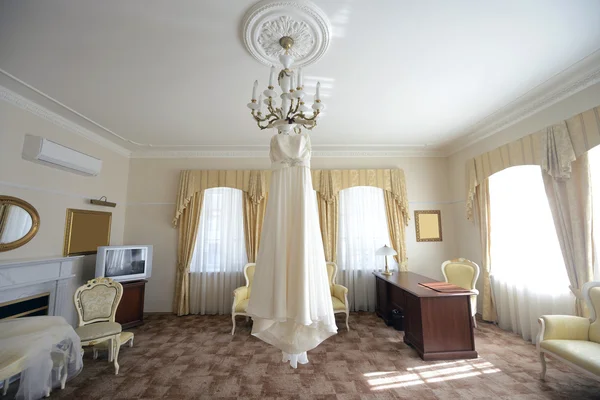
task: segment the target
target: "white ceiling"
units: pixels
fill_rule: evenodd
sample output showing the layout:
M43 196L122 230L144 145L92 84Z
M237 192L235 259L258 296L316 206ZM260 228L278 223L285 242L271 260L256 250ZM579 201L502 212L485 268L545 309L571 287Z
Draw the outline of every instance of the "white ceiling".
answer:
M315 2L330 18L334 30L329 52L317 63L305 69L306 87L321 79L326 112L312 134L314 147L327 148L422 148L440 149L451 145L532 93L542 97L546 88L555 90L572 77L572 66L600 48L600 0L517 0L497 2L473 0L402 1L398 0L324 0ZM133 151L148 149L119 139L108 131L138 143L155 145L157 149L194 150L215 148L264 149L272 132L258 130L246 107L254 78L265 84L269 70L251 57L242 44L240 23L245 12L254 2L243 0L102 0L0 0L0 69L98 124L93 131Z

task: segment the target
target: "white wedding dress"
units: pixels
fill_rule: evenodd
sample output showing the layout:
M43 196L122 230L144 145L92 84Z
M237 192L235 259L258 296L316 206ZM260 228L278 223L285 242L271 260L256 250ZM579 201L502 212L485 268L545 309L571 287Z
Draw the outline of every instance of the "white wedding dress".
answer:
M306 353L337 332L331 299L315 195L312 185L310 170L310 137L304 134L275 134L271 140L270 155L272 163L272 177L251 294L247 310L253 320L252 334L283 351L283 361L289 361L292 367L309 362Z

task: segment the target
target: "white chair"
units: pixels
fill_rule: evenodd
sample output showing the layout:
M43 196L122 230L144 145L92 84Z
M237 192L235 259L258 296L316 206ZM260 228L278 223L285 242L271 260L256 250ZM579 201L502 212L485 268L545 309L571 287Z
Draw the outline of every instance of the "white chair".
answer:
M327 262L326 264L330 288L333 308L334 310L334 314L339 313L344 313L346 316L346 326L348 331L350 330L348 322L349 316L349 304L347 296L348 292L347 288L341 285L335 283L338 268L336 263L332 262Z
M477 327L476 319L475 317L477 309L477 296L479 293L475 287L479 276L480 270L479 266L475 263L465 258L458 258L443 262L441 269L446 282L451 283L460 287L473 291L476 294L470 295L471 305L471 310L474 326Z
M245 265L243 270L246 282L246 285L235 289L233 293L234 297L232 308L232 320L233 326L232 331L232 335L234 335L236 326L236 316L241 315L246 316L246 319L248 319L247 308L251 292L253 279L256 265L255 263L249 263Z
M117 375L119 370L118 357L120 346L121 325L115 322L115 317L116 311L122 296L123 289L121 284L109 278L97 278L89 281L84 285L77 289L74 296L74 300L79 319L78 327L75 331L80 337L82 346L93 346L99 343L108 342L110 346L109 361L113 361L115 370L115 375Z
M109 362L113 361L112 358L111 346L109 346L109 342L102 342L93 346L93 360L97 359L99 351L108 350L108 360ZM121 332L119 342L121 347L122 346L128 343L130 348L133 347L134 339L134 332Z

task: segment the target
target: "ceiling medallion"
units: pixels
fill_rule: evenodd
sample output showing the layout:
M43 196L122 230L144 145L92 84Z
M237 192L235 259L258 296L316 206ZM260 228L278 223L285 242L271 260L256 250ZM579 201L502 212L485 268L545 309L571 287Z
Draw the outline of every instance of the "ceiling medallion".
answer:
M257 3L247 12L243 20L242 33L245 46L251 55L260 62L269 66L279 63L279 56L285 53L280 43L281 37L290 37L295 45L287 53L294 58L296 67L303 67L314 63L325 54L329 46L331 34L331 25L325 13L311 2L305 1L300 2L286 1L265 0Z

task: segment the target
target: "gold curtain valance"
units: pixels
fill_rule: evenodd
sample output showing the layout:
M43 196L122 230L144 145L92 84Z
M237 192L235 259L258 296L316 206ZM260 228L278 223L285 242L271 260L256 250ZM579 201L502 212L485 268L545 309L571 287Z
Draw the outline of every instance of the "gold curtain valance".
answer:
M180 176L180 181L176 204L176 210L172 225L177 226L179 218L196 192L201 193L208 188L223 187L236 188L248 193L250 200L257 205L267 194L270 181L271 171L265 170L182 170ZM407 225L410 218L404 173L402 169L366 169L364 170L311 170L313 187L322 197L326 201L331 201L341 190L357 186L370 186L377 187L389 192L400 206L404 224Z
M404 223L408 226L409 215L408 200L404 172L400 169L363 169L361 170L311 170L312 175L313 189L318 192L325 201L331 202L341 190L358 186L371 186L379 188L389 192L400 206Z
M182 170L180 176L180 181L176 204L176 210L172 225L177 226L180 217L192 198L197 193L201 193L206 189L218 187L226 187L238 189L248 193L250 200L254 203L258 204L265 196L267 191L270 175L269 171L257 170Z
M473 211L476 189L483 181L495 173L510 167L524 165L538 165L547 170L550 160L571 159L568 153L574 153L577 158L599 144L600 144L600 107L595 107L561 122L554 124L539 131L480 155L468 161L467 166L467 171L469 183L466 205L466 213L469 220L473 220ZM548 154L548 138L552 134L553 139L558 132L565 132L565 127L571 146L561 146L567 154Z

